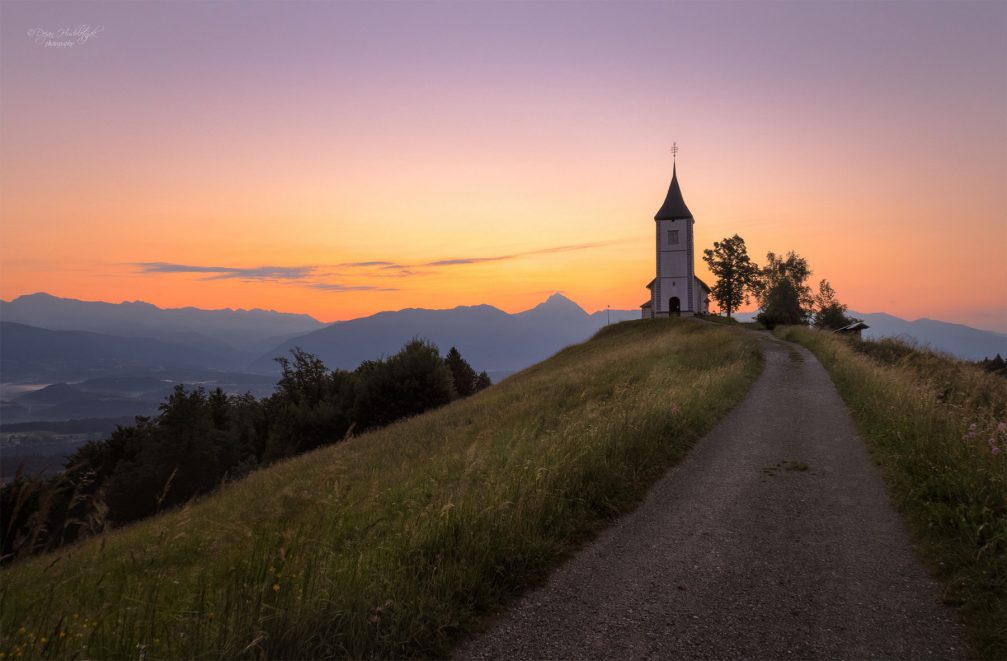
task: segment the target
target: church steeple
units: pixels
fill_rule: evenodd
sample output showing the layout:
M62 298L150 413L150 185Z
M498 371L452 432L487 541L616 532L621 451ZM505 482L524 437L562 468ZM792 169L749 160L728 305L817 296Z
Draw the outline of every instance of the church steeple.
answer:
M673 177L669 187L665 201L655 216L655 221L664 220L673 220L693 217L684 201L679 184L677 180L677 168L673 164Z

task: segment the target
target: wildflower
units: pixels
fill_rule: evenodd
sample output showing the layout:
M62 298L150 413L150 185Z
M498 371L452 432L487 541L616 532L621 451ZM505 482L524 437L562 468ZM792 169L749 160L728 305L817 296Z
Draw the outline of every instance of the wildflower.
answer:
M999 421L997 427L997 431L1002 433L1003 432L1007 431L1007 422L1001 421Z
M272 586L272 590L275 592L279 592L281 588L280 584L277 583Z
M969 430L971 431L975 431L977 428L977 426L975 422L974 422L969 425Z
M1001 451L999 447L993 446L995 447L992 447L991 451L994 456L998 455Z
M58 635L60 639L64 638L66 635L65 631L60 630Z

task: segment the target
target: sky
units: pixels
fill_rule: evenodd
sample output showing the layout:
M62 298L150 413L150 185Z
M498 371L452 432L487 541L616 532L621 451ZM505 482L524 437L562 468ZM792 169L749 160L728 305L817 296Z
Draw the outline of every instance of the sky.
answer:
M1007 333L1007 3L1001 2L672 2L20 3L0 5L0 299L41 291L84 300L144 300L163 307L258 308L307 313L327 322L399 308L491 304L510 312L529 308L557 290L589 309L637 309L654 274L654 215L663 201L673 167L669 146L678 143L678 180L695 219L696 255L724 237L741 234L756 262L795 249L853 310L942 319ZM713 282L697 256L697 276Z

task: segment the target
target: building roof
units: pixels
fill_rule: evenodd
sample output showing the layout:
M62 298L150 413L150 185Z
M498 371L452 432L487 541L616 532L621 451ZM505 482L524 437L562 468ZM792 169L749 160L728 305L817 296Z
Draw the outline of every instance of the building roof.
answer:
M699 278L695 276L695 279L698 283L702 289L708 293L712 291L711 290L709 286L703 281Z
M652 307L652 301L649 300L644 303L645 304L640 305L641 308L645 308Z
M836 333L851 333L858 332L862 330L870 328L867 324L862 321L856 321L844 327L837 329L832 332Z
M646 288L651 289L652 289L656 281L656 277L655 279L652 279L646 286Z
M677 179L677 175L676 168L673 164L673 177L671 181L665 201L655 216L655 220L672 220L693 217L685 203Z

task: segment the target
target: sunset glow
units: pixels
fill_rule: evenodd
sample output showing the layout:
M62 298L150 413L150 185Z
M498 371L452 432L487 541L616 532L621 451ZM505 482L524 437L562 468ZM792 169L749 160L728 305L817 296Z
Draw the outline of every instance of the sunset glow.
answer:
M243 307L308 313L326 322L392 309L490 304L513 313L559 290L589 310L637 308L653 273L653 219L671 177L670 144L679 142L678 177L695 222L697 252L734 232L744 236L754 260L792 249L809 259L816 281L826 277L853 310L942 319L1007 333L1007 3L715 3L711 4L497 3L253 3L95 3L1 4L0 299L38 292L89 300L144 300L160 306ZM36 34L81 26L100 31L68 48L49 45ZM705 265L697 258L697 276L710 280Z

